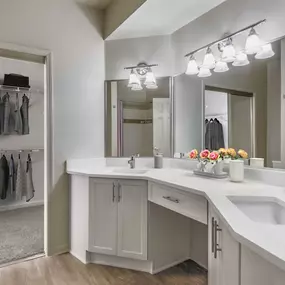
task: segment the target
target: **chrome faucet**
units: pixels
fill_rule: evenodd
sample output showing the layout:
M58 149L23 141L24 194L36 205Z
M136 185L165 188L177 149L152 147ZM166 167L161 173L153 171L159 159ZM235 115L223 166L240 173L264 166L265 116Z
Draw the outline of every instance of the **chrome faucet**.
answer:
M134 169L135 167L135 158L138 158L139 156L139 154L134 154L134 156L133 154L128 162L128 164L129 164L131 169Z

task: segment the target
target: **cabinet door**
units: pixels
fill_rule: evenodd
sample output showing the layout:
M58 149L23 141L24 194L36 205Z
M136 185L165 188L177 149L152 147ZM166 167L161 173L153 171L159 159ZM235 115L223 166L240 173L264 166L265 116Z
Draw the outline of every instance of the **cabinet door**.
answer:
M90 185L89 206L90 212L89 219L89 251L99 253L107 254L112 255L116 255L117 251L117 204L117 194L116 196L117 188L115 183L113 180L103 179L90 179Z
M119 189L118 208L118 256L132 258L136 259L147 260L147 183L143 181L121 180L118 185Z
M209 285L238 285L240 280L240 249L239 244L231 235L225 224L221 223L218 217L212 209L209 209L209 223L208 230L209 244L208 251L209 249L208 258L208 273Z
M215 255L215 248L216 244L215 237L215 222L219 222L217 217L214 212L211 208L209 208L208 223L208 284L211 285L220 285L219 282L219 264L218 259Z
M240 246L238 242L233 238L227 228L223 223L218 226L222 229L218 234L219 244L220 242L220 247L222 251L218 253L219 263L219 267L220 285L226 285L230 284L233 285L239 285L240 273Z

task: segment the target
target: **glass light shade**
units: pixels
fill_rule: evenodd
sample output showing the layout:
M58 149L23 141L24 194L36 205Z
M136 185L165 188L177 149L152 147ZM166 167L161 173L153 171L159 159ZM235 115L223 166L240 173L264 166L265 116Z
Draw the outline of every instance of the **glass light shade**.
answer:
M233 62L233 66L244 66L249 64L250 63L248 59L247 54L243 52L239 52L236 56L236 60Z
M245 50L247 54L254 54L260 51L261 49L262 43L259 37L254 28L251 29L246 41Z
M140 81L138 77L133 70L132 70L130 74L129 80L128 87L132 87L134 85L140 85Z
M154 74L151 69L149 69L146 74L146 78L144 83L146 86L151 85L156 85L156 79L154 75Z
M156 84L152 84L154 85L147 85L146 88L149 89L157 89L158 87L158 85Z
M272 47L271 43L270 43L263 45L261 51L256 54L255 58L258 59L266 59L271 57L275 55L274 50L273 52Z
M222 55L222 61L229 63L234 61L236 57L236 52L234 46L230 43L228 43L224 48Z
M208 48L205 56L203 62L202 66L206 68L211 69L215 68L216 62L215 58L210 48Z
M131 90L134 91L139 91L143 90L143 88L140 82L138 83L140 84L133 84Z
M206 68L202 66L200 69L198 76L199 77L208 77L212 75L212 74L209 68Z
M221 73L221 72L225 72L229 70L228 64L227 63L222 61L218 61L216 64L216 66L214 70L214 72Z
M188 63L187 69L185 73L187 75L195 75L199 73L199 69L196 61L194 57L192 56L191 56Z

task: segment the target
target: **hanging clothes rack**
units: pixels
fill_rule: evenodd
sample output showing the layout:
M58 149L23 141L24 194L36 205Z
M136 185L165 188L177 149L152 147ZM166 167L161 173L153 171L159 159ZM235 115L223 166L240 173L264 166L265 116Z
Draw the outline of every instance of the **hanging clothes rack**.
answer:
M0 152L32 152L30 153L35 152L39 152L44 150L44 148L38 148L36 149L0 149Z

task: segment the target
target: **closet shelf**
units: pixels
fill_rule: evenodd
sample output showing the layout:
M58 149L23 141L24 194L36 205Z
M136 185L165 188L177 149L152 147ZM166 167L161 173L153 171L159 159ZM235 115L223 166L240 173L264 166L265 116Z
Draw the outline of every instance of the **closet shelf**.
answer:
M30 148L26 149L0 149L0 152L37 152L44 151L44 148Z
M0 85L0 90L12 92L24 92L31 91L31 88L21 87L14 86Z

